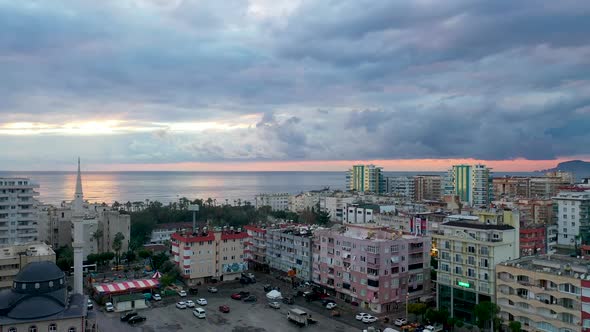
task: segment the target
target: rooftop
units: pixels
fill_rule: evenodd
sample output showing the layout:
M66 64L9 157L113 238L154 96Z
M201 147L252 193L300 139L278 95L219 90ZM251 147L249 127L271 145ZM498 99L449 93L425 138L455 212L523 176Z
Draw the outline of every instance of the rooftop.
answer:
M562 255L540 255L538 256L528 256L513 260L508 261L500 264L505 266L509 266L521 269L554 275L565 276L571 276L572 278L590 280L590 262L581 258L573 257Z
M158 224L154 227L155 231L157 229L185 229L192 228L192 222L184 222L182 223L170 223Z
M30 256L42 256L55 255L55 253L51 247L43 243L39 243L35 244L17 245L8 247L0 248L0 259L7 259L16 258L21 255Z

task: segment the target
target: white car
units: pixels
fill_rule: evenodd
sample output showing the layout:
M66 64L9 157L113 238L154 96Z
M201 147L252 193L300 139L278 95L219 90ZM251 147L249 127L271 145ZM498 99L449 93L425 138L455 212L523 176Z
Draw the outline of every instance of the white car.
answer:
M105 310L108 312L114 312L114 307L112 303L111 302L107 302L105 305Z
M407 320L404 318L399 318L395 320L394 325L398 326L402 326L406 324L407 324Z
M178 295L181 297L186 297L187 295L186 291L182 290L180 290L179 292L178 290Z
M368 315L366 316L362 319L363 324L364 323L373 323L377 321L377 318L371 315Z
M336 306L336 303L331 302L326 305L326 309L330 309L329 310L336 308L337 304Z
M356 318L356 320L362 321L363 318L367 316L371 316L369 314L365 313L360 313L358 314L357 314L355 318Z
M198 318L202 319L206 318L206 314L205 309L201 308L195 308L193 311L193 315Z
M153 297L154 300L157 301L161 301L162 299L160 295L161 294L154 294Z
M208 292L213 293L217 293L218 291L219 290L215 287L211 286L212 287L208 287Z
M188 301L185 301L187 307L191 308L195 307L195 303L191 300L186 300Z
M187 307L185 302L183 301L178 302L176 304L176 308L181 309L186 309Z
M196 302L198 305L204 306L208 304L207 300L203 298L198 299Z
M89 310L93 309L93 301L92 303L91 299L87 299L87 307Z
M270 302L269 305L271 308L277 309L280 309L280 303L275 301L276 302Z

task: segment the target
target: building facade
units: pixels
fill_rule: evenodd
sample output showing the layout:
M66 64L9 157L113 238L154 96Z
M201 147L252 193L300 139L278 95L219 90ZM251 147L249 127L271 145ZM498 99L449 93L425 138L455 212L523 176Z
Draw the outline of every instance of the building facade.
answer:
M269 266L272 269L284 272L293 271L295 276L299 279L305 281L311 281L312 277L312 243L313 228L307 226L293 225L283 228L269 229L267 235L267 258Z
M461 201L472 206L477 206L488 205L493 199L492 173L490 168L487 168L485 165L477 164L475 165L455 165L448 171L448 181L451 182L445 186L449 192L446 194L458 195Z
M51 247L43 243L32 243L30 244L9 246L0 248L0 288L8 288L12 287L14 278L20 271L24 267L31 262L48 261L55 263L56 255Z
M245 243L244 255L249 264L251 269L264 271L268 269L269 261L267 258L267 229L252 225L245 225L244 230L248 233L248 238Z
M385 187L384 192L397 197L409 200L415 200L415 183L414 178L410 177L385 177Z
M442 188L443 190L442 177L439 175L418 175L414 177L414 199L417 201L440 201L442 197Z
M289 205L290 195L287 193L274 193L272 194L260 194L255 196L255 206L257 209L266 206L270 206L272 211L286 211L289 209Z
M205 227L195 232L176 233L171 236L172 244L172 251L174 262L179 266L182 276L190 286L215 280L232 280L248 269L248 263L246 259L244 251L248 234L239 229L235 231L232 229L210 231Z
M471 219L467 220L448 221L440 225L439 231L433 234L433 242L437 250L438 261L437 276L437 308L447 308L452 316L473 323L475 319L472 308L479 303L486 301L494 302L494 298L496 290L495 279L495 265L501 262L517 258L519 254L519 237L518 230L507 224L490 224Z
M573 248L582 244L590 244L590 191L569 191L565 192L561 192L556 196L552 198L557 206L558 243L558 247Z
M349 225L334 229L315 230L313 241L313 267L312 278L314 283L320 285L329 293L341 299L358 302L361 308L370 310L377 313L393 311L403 306L406 299L411 302L416 301L422 296L430 293L430 237L420 237L405 235L398 231L394 231L384 227L373 227L357 225Z
M184 230L191 230L193 226L189 221L185 223L175 223L157 224L152 231L150 238L150 244L162 244L166 242L171 240L171 235L177 232L180 232Z
M40 186L33 183L27 178L0 178L0 246L29 243L39 241L37 206L37 202L34 197L39 194L34 190Z
M346 177L347 183L347 189L351 191L381 193L385 191L385 181L382 172L382 168L374 165L354 165L349 170Z
M526 198L530 197L530 177L508 176L502 177L494 177L492 181L493 187L494 199L507 199L522 198Z
M511 321L517 321L521 323L521 331L545 331L568 332L581 331L590 327L590 321L585 321L585 328L582 323L582 315L585 308L582 305L584 293L582 284L585 280L586 275L590 275L587 262L573 258L555 255L550 257L546 256L526 257L505 262L497 265L496 269L497 297L497 304L500 308L500 316L506 324ZM585 295L590 297L590 287Z
M379 213L379 205L363 204L347 204L343 212L342 222L349 224L361 224L370 223L374 222L374 215Z
M299 212L315 210L318 208L321 197L329 196L332 193L327 189L323 190L312 191L301 193L296 195L290 196L289 203L289 210L295 212Z

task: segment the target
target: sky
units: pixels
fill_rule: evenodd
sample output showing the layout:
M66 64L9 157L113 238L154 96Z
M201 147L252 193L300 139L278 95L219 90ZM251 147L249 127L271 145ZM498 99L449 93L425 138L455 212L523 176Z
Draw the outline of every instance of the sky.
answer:
M549 168L568 159L590 159L590 1L365 0L0 0L0 170L71 170L79 155L88 170L343 170L358 162L374 162L388 170L443 170L453 163L482 162L502 171L526 171Z

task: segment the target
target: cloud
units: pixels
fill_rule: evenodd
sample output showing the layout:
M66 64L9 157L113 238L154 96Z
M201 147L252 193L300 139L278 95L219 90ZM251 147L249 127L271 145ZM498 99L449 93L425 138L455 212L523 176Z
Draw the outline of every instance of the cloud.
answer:
M44 156L37 161L50 167L73 154L88 154L88 161L106 163L153 163L209 161L406 159L410 158L546 159L588 154L585 148L590 142L587 115L590 104L590 4L578 1L428 1L350 0L336 1L199 0L15 1L0 0L0 108L1 162L5 165L27 165L30 156Z

